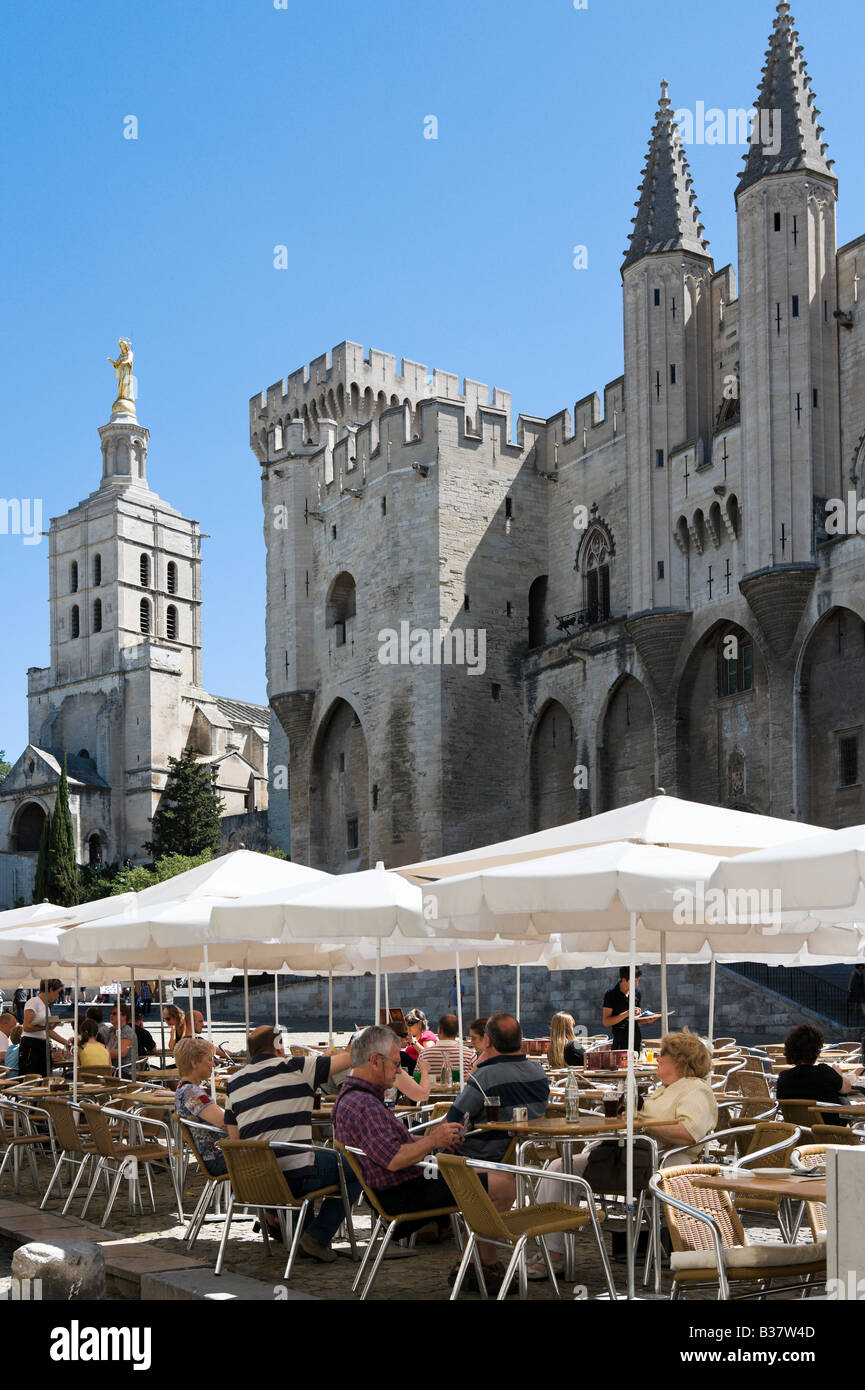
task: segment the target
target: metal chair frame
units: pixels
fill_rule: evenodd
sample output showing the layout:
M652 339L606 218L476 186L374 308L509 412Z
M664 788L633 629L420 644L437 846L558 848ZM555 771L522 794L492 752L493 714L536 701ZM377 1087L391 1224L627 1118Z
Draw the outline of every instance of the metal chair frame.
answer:
M172 1139L168 1125L161 1121L106 1107L90 1106L84 1102L74 1106L88 1119L88 1111L97 1111L105 1120L113 1119L118 1122L118 1130L123 1124L145 1126L161 1130L166 1138L164 1156L153 1158L124 1153L124 1149L138 1147L119 1140L112 1134L110 1138L112 1153L101 1154L91 1179L81 1217L85 1216L100 1176L105 1172L112 1172L110 1165L114 1164L114 1179L101 1223L103 1227L107 1225L123 1176L127 1175L130 1185L129 1199L130 1211L134 1211L136 1203L143 1209L139 1171L139 1164L143 1162L152 1209L156 1211L150 1168L151 1161L165 1161L170 1176L180 1223L184 1221L181 1196L172 1159ZM94 1134L94 1143L98 1149L98 1139Z

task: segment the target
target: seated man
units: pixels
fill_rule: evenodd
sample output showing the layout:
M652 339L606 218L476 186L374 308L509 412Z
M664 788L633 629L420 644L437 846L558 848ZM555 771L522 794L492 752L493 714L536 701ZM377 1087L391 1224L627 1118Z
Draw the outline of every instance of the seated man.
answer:
M373 1026L363 1031L352 1043L351 1055L354 1069L343 1085L333 1112L334 1136L341 1144L364 1151L359 1160L365 1183L374 1191L385 1212L392 1216L408 1211L422 1211L453 1205L453 1196L443 1177L427 1178L420 1162L437 1149L449 1150L460 1146L462 1126L448 1117L421 1137L412 1140L405 1127L384 1102L384 1091L393 1085L400 1067L398 1038L387 1028ZM508 1175L491 1172L481 1178L498 1210L508 1210L513 1203L513 1186ZM496 1247L478 1243L489 1292L498 1292L505 1270L497 1260ZM406 1237L426 1224L422 1219L397 1228ZM438 1218L441 1234L446 1235L449 1218ZM473 1271L469 1271L468 1287L472 1287ZM452 1283L457 1268L450 1273Z
M127 1003L121 1002L119 1007L121 1023L118 1031L118 1012L116 1004L110 1015L110 1026L104 1034L104 1043L108 1050L112 1063L121 1077L128 1078L132 1077L134 1031L130 1024L131 1009Z
M522 1031L518 1020L506 1012L497 1012L486 1020L482 1057L459 1096L451 1106L446 1118L451 1121L462 1121L468 1113L474 1126L484 1122L484 1107L487 1096L499 1096L501 1121L510 1119L514 1106L525 1106L529 1119L541 1118L546 1112L549 1096L549 1083L542 1065L527 1058L522 1049ZM500 1160L511 1141L506 1131L479 1131L469 1134L460 1151L467 1157Z
M280 1030L266 1025L254 1029L248 1040L250 1063L228 1079L225 1118L228 1138L280 1140L299 1144L312 1142L311 1119L316 1089L335 1072L345 1071L350 1065L349 1053L342 1052L331 1057L311 1056L285 1058ZM330 1152L276 1149L278 1161L294 1196L300 1198L310 1191L339 1182L338 1156ZM299 1246L308 1256L326 1263L338 1258L330 1243L346 1216L341 1196L324 1198L314 1219L307 1218ZM348 1199L353 1204L360 1194L360 1187L350 1168L344 1164ZM268 1229L278 1237L279 1226L275 1216L268 1219Z
M447 1066L449 1072L459 1071L461 1052L463 1076L467 1075L475 1065L476 1055L473 1048L460 1042L458 1035L458 1017L453 1014L445 1014L440 1019L438 1025L438 1042L431 1044L419 1055L425 1060L432 1080L438 1080L443 1066Z

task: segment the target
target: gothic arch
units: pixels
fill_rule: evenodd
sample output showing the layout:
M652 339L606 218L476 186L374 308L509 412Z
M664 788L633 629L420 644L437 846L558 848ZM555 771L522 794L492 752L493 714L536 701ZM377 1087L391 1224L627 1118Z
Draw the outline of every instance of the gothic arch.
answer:
M590 524L581 540L577 550L576 567L582 578L582 607L589 623L606 622L610 615L610 565L615 552L614 538L609 528L603 521L595 520Z
M759 647L748 630L726 619L711 624L694 644L684 664L678 687L676 707L678 786L680 796L706 803L743 809L747 807L764 814L769 810L770 764L770 691L767 669Z
M600 810L609 810L651 797L656 790L656 739L654 714L649 696L640 681L629 673L620 677L608 694L600 723L598 764L601 777L600 797L596 799Z
M578 817L578 801L575 786L575 766L578 761L576 735L572 719L565 707L552 697L545 703L536 720L529 741L529 819L531 832L571 822Z
M835 828L861 823L865 818L865 789L862 776L865 769L865 623L860 615L848 607L834 606L813 627L802 647L797 685L801 731L799 807L806 820Z
M369 767L367 745L359 715L351 703L340 697L334 701L322 719L315 737L310 762L310 864L331 871L350 871L366 868L370 860L369 783Z

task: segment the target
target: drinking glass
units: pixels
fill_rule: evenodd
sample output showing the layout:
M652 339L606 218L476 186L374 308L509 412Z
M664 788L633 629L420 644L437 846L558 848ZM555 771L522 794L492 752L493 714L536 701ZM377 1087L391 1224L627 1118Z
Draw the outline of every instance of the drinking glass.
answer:
M500 1096L487 1095L484 1102L485 1118L488 1123L498 1122L500 1115Z

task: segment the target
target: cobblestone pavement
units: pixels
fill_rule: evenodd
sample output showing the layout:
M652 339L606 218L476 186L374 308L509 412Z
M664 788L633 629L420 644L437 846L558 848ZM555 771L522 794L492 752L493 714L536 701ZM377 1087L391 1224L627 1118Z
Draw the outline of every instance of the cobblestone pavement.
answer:
M377 1299L414 1299L445 1300L450 1294L446 1276L459 1255L453 1242L442 1245L421 1245L382 1262L373 1297ZM110 1222L111 1229L128 1239L152 1242L157 1248L183 1254L183 1230L171 1208L170 1185L166 1174L153 1175L158 1212L154 1215L146 1201L145 1215L130 1216L124 1194L118 1197ZM235 1219L227 1252L224 1269L271 1284L276 1299L280 1296L286 1253L282 1247L272 1247L268 1258L262 1237L253 1233L252 1220ZM324 1265L301 1256L296 1262L290 1288L328 1300L353 1300L351 1286L356 1268L350 1258L347 1242L336 1244L341 1256L334 1264ZM583 1231L577 1237L578 1297L596 1297L606 1290L601 1261L592 1235ZM203 1264L213 1267L223 1222L206 1222L192 1255ZM760 1225L758 1215L743 1215L751 1240L780 1241L778 1227ZM238 1047L243 1025L219 1024L213 1028L216 1040ZM184 1210L190 1215L201 1189L200 1179L193 1173L184 1193ZM555 1297L546 1281L529 1284L529 1300L542 1301ZM367 1240L371 1224L366 1209L360 1209L355 1222L359 1243ZM20 1200L37 1202L28 1172L22 1172ZM321 1042L322 1032L291 1034L290 1041L302 1045ZM612 1263L617 1289L624 1291L626 1279L625 1264ZM104 1202L94 1197L87 1219L99 1222ZM561 1284L561 1292L566 1299L574 1296L574 1287ZM76 1200L69 1216L79 1215L82 1203ZM11 1196L11 1184L4 1179L2 1195ZM50 1201L49 1210L60 1211L63 1201ZM664 1275L663 1292L669 1296L670 1279ZM480 1296L465 1292L463 1298L476 1299ZM710 1289L699 1297L712 1299ZM609 1250L611 1235L604 1235Z

